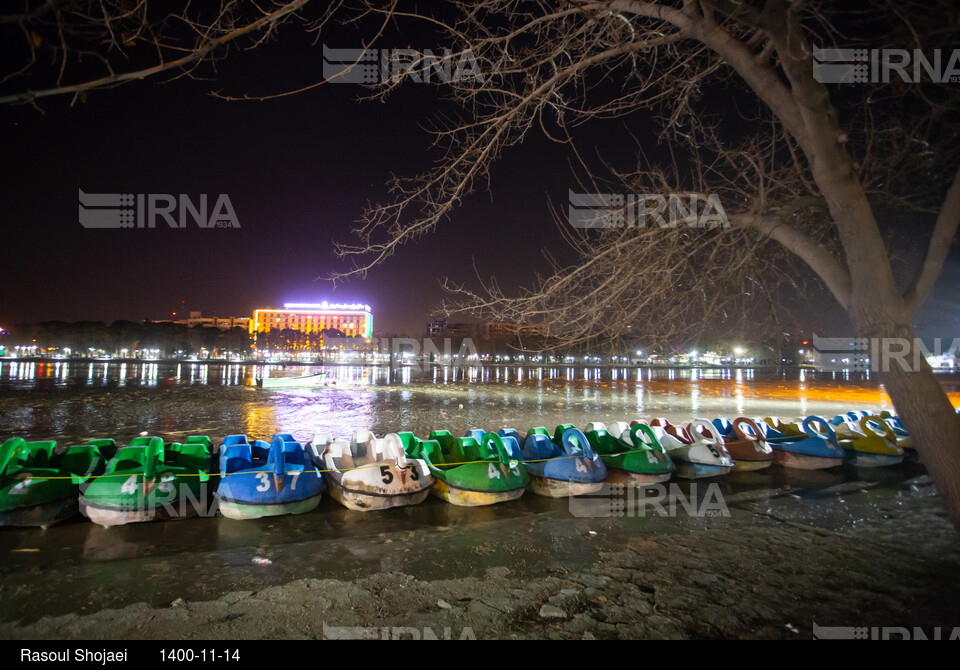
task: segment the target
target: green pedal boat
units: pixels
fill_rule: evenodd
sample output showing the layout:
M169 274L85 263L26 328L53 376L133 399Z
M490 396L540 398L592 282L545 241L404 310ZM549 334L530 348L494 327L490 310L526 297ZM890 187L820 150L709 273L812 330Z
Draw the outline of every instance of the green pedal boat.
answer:
M13 438L4 442L0 448L0 526L37 526L45 528L70 517L78 511L79 486L89 479L104 472L107 458L116 450L113 440L99 440L57 451L55 441L27 442L21 438Z
M516 499L522 495L530 480L529 476L521 462L522 458L520 452L509 453L501 437L494 433L479 431L471 431L470 435L457 439L448 431L433 431L427 440L420 440L411 433L398 433L407 455L412 458L422 459L427 465L434 479L431 493L453 504L463 506L483 506Z
M644 424L637 424L631 427L624 422L617 422L611 425L609 431L602 422L594 422L587 425L585 434L594 450L600 455L607 469L607 482L612 483L647 485L657 484L669 480L674 469L672 461L650 427Z
M211 440L205 436L190 436L182 443L165 444L160 437L137 437L128 446L120 448L107 466L104 474L92 480L83 492L80 499L80 511L93 522L106 527L155 520L188 518L209 511L207 484L211 475Z

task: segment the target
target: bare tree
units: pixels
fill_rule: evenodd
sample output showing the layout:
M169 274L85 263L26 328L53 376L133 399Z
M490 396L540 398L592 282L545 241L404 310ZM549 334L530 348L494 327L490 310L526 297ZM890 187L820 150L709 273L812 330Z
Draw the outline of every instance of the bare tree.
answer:
M54 96L72 96L71 105L93 90L111 88L150 77L164 75L170 78L199 75L198 67L224 57L232 45L252 48L276 36L278 24L296 17L309 0L251 2L239 0L217 0L209 2L186 2L152 3L147 0L20 0L21 12L0 14L0 32L12 57L0 74L0 91L11 90L0 94L0 103L23 103L36 105L38 100ZM328 15L303 22L307 29L318 32Z

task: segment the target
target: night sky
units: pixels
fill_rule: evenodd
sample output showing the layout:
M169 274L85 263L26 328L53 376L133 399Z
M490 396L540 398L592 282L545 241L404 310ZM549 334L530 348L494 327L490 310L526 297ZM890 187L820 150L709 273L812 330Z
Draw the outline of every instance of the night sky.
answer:
M423 128L434 114L445 110L438 86L408 85L386 102L356 102L363 89L351 84L326 85L297 95L264 102L228 102L208 95L214 89L231 95L270 94L322 80L320 44L313 46L297 27L286 27L280 42L218 62L217 81L148 80L94 93L71 108L67 97L42 100L43 114L27 106L1 107L3 178L0 192L3 262L0 326L42 320L171 318L171 313L197 310L211 316L249 316L252 309L296 301L364 302L373 306L374 329L420 335L434 305L443 297L438 277L472 279L474 261L484 276L496 275L504 288L530 282L537 270L545 270L539 248L546 247L570 260L548 211L548 201L564 208L569 188L577 189L567 149L532 133L521 146L510 149L493 170L490 193L477 191L439 231L370 272L368 278L335 287L319 278L343 264L333 254L331 240L352 241L349 230L368 201L386 198L385 184L392 174L412 176L440 155L429 150L430 135ZM241 229L201 229L189 222L186 228L87 230L78 223L78 188L89 193L170 193L230 195ZM950 336L960 322L960 311L950 291L960 277L960 261L953 254L929 307L917 320L925 334ZM625 132L619 121L584 126L579 137L580 147L599 144L608 156ZM848 329L841 310L834 305L818 313L813 328ZM356 47L356 37L334 33L322 38L329 46Z

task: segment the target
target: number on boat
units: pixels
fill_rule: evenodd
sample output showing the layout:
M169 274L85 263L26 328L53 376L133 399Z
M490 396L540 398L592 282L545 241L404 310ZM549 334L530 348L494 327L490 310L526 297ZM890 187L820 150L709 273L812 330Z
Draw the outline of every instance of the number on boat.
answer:
M495 468L493 463L489 463L488 476L491 480L495 478L498 479L502 476L500 472L497 468Z
M380 466L381 477L384 484L391 484L394 478L393 474L390 470L390 466L382 465L384 466Z
M161 478L158 488L159 491L165 493L169 493L173 492L174 488L172 483L175 479L174 475L168 475Z
M300 471L294 471L291 473L293 478L291 484L291 489L290 487L291 492L296 490L296 486L300 473Z
M587 469L585 465L581 459L577 459L575 463L576 465L576 469L578 472L585 473L587 472Z
M137 488L137 483L138 479L137 475L131 475L124 483L121 488L121 492L125 494L132 494L136 492Z
M418 468L414 465L409 465L408 468L410 469L411 479L415 481L419 480L419 473Z
M659 452L647 451L646 453L648 462L652 464L656 464L660 461L660 457Z
M270 486L268 477L267 473L261 472L256 475L261 483L256 487L256 491L260 492L264 492L268 490Z

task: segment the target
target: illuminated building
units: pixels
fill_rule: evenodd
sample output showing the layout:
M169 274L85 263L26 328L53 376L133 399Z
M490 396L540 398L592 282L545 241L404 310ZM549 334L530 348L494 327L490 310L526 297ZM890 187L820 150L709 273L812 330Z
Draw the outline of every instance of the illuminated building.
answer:
M350 337L358 336L369 339L372 334L372 314L369 305L329 303L325 301L320 303L285 303L283 309L265 308L255 310L249 322L249 332L253 335L270 331L287 329L309 334L318 334L325 329L335 329Z

